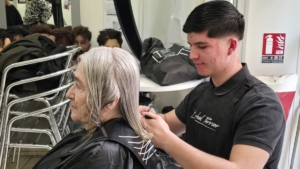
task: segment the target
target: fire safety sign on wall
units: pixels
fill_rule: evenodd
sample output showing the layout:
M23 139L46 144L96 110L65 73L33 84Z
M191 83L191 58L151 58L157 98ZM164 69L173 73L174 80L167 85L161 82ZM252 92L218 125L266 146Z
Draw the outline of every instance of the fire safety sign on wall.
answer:
M263 36L262 58L262 63L284 63L285 44L286 34L284 33L264 33Z

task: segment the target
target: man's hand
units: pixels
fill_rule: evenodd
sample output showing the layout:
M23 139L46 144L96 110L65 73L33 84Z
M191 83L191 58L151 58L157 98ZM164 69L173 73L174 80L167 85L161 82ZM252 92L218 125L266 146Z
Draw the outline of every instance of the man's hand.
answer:
M161 116L158 115L154 113L153 112L154 111L150 110L151 112L143 111L142 114L142 122L147 132L152 133L153 135L152 142L155 146L155 147L164 149L165 146L168 142L166 138L168 138L169 135L174 135L170 130L168 125Z
M151 112L155 114L156 114L156 112L153 108L146 106L139 106L139 111L142 116L143 111L144 112Z

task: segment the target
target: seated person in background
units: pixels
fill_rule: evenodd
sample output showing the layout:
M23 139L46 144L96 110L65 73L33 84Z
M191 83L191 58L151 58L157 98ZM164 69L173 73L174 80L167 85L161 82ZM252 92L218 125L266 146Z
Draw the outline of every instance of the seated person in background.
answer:
M56 29L57 27L55 25L51 24L47 24L49 23L45 24L47 26L52 30Z
M91 47L91 43L90 42L92 37L92 33L89 31L88 27L86 27L79 25L81 26L74 27L72 31L73 38L74 40L74 44L79 46L81 47L81 51L80 54L81 54L88 51Z
M6 18L7 23L7 27L13 26L16 25L23 25L23 21L19 12L14 5L11 4L9 0L4 0L5 2Z
M78 57L79 64L74 74L75 82L65 96L70 99L71 116L72 120L81 123L83 127L76 130L68 135L55 145L32 169L43 169L64 168L81 169L85 168L92 169L106 169L111 168L118 169L157 168L162 168L160 161L150 140L152 135L146 132L141 124L138 105L139 71L138 67L132 55L120 48L96 47ZM128 147L133 146L134 152Z
M71 31L67 30L69 29L63 28L57 28L53 30L50 33L50 39L55 42L56 46L60 45L67 46L73 45L73 40Z
M46 36L50 36L51 29L46 25L44 24L38 24L34 25L30 27L29 28L29 34L39 33L44 35Z
M40 23L47 23L47 22L50 18L52 15L52 8L49 2L48 2L44 0L27 0L26 3L25 15L23 19L24 21L24 25L32 26L33 25Z
M1 52L3 48L7 46L7 45L11 43L9 36L6 31L5 29L1 29L0 27L0 52Z
M98 41L99 46L116 47L122 48L121 47L123 41L122 38L122 33L119 31L112 29L105 29L99 32L100 33L97 38L97 43Z
M62 27L72 32L72 26L64 26L66 27Z
M9 35L10 39L12 42L20 39L28 35L29 33L28 26L22 25L16 25L18 26L14 26L8 27L6 31Z

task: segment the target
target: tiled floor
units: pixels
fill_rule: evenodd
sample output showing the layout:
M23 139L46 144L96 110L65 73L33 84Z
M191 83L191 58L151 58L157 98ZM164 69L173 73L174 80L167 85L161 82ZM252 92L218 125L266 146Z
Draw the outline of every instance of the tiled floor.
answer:
M21 155L23 156L20 156L20 160L18 169L32 169L33 165L37 163L40 158L42 158L42 156L25 155ZM8 159L7 163L7 167L5 168L10 169L16 169L16 160L13 164L12 161L12 157L11 155Z

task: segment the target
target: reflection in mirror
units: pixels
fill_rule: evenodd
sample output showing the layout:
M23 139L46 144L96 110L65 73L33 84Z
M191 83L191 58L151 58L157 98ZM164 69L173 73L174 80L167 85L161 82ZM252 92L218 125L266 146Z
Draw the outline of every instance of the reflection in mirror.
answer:
M20 14L14 5L14 3L13 2L8 0L4 0L5 4L6 18L7 27L13 26L16 25L23 25L23 21Z
M60 0L62 1L61 5L62 3L62 12L64 21L64 25L67 26L72 26L71 13L71 0Z
M138 28L142 41L150 37L154 37L161 40L165 47L170 47L174 43L176 43L184 46L188 46L185 33L182 32L182 27L188 15L193 9L195 6L204 2L204 0L170 0L166 1L156 0L140 0L140 8L133 8L134 12L134 17L137 24Z
M12 0L14 1L10 1L16 8L18 10L25 25L30 25L34 23L32 22L37 22L37 20L41 20L43 22L47 22L45 23L56 25L56 27L63 27L68 25L72 25L71 20L71 1L69 0L43 0L40 2L46 2L39 5L36 2L36 0ZM46 15L42 17L36 18L38 17L36 11L43 11L42 13ZM47 12L48 11L46 7L50 7L50 13L51 13L49 18L49 14L46 14ZM26 5L28 9L29 8L27 17L25 14L26 12ZM36 9L41 9L42 7L44 10L38 10ZM52 7L54 12L53 14L52 12ZM32 9L35 8L34 10L29 10Z
M139 61L141 59L142 51L142 46L140 37L136 26L136 22L134 21L133 12L130 0L124 0L122 1L114 0L114 3L118 19L122 29L124 35L132 52L136 57Z
M194 0L171 0L167 1L153 0L140 0L134 1L126 0L122 1L114 0L119 20L126 38L126 39L137 58L140 59L141 55L142 41L150 37L154 37L160 40L167 48L175 44L183 45L184 46L188 46L185 35L182 31L182 26L189 13L194 7L196 5ZM138 29L138 33L135 33L137 27ZM197 1L197 3L203 3L198 1ZM135 20L131 21L133 17Z

